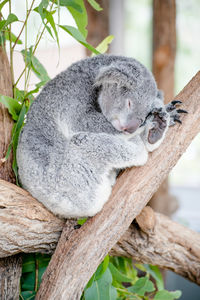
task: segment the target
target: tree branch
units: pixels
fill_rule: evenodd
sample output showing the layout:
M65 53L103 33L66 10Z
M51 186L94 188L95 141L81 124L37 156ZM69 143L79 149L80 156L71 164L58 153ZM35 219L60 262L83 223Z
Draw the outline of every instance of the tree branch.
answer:
M118 256L132 257L134 260L157 265L163 268L172 270L176 273L185 277L200 285L200 234L192 231L162 215L154 212L150 207L145 207L140 215L136 219L138 224L132 224L122 237L110 252L111 255ZM55 249L65 222L56 217L44 208L43 205L33 198L24 190L14 185L0 179L0 236L5 238L0 240L0 257L5 257L22 252L28 253L33 252L52 253ZM76 221L68 221L68 232L76 225Z

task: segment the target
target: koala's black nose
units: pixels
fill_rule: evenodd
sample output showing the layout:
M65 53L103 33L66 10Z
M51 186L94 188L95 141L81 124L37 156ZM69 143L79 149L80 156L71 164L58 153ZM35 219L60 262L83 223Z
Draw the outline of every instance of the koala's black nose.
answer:
M132 133L136 131L139 127L141 125L141 121L136 119L134 119L130 121L123 129L123 131L130 133Z

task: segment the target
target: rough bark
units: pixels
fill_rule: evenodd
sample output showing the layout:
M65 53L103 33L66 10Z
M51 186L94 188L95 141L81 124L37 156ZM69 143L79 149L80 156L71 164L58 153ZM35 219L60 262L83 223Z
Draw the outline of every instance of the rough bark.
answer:
M168 103L170 99L173 99L174 93L174 72L176 49L176 1L174 0L165 1L159 0L153 0L153 52L152 61L153 73L155 77L159 89L161 89L164 93L165 99L165 103ZM176 210L177 206L176 198L169 194L168 183L168 179L166 179L152 198L149 204L157 211L169 215Z
M165 269L170 269L200 285L200 234L192 231L162 215L154 212L150 207L145 207L139 216L135 217L139 227L135 223L131 225L122 237L112 249L110 255L131 257L135 260L145 263L155 264ZM6 257L21 252L29 253L32 252L53 253L55 249L65 222L56 217L44 208L43 205L33 198L25 191L5 181L0 180L0 236L4 238L0 242L0 257ZM77 222L72 220L67 222L68 238L71 230L72 233Z
M126 232L113 248L110 253L111 255L131 257L140 262L156 265L164 269L168 269L200 285L200 234L193 231L171 220L167 217L158 213L154 213L152 209L146 206L136 220L141 230L133 223Z
M173 98L174 94L174 64L176 52L176 5L175 0L161 1L163 0L154 0L153 3L153 73L156 79L159 88L163 90L165 95L165 99L166 103Z
M21 258L17 256L15 257L11 257L4 259L0 259L0 300L14 300L19 298L19 282L21 274ZM12 154L6 162L2 162L1 160L5 155L9 144L11 139L11 132L13 124L12 120L8 113L7 109L0 103L0 178L6 180L10 182L15 182L15 177L12 170ZM10 68L7 56L5 50L0 45L0 94L6 95L12 97L12 85Z
M5 157L6 152L11 139L11 134L13 123L13 122L9 114L7 109L0 102L0 178L10 182L15 182L15 177L12 170L12 154L7 161L3 163L1 159ZM1 46L0 48L0 94L5 95L12 97L12 88L11 75L10 68L7 56L3 48Z
M142 167L127 169L118 179L114 187L110 198L103 208L101 212L94 217L89 219L80 229L76 230L72 226L70 229L70 237L68 237L69 231L65 226L55 252L45 273L39 290L35 299L79 299L85 285L99 264L105 256L129 227L133 219L137 216L147 203L152 195L157 189L172 168L186 149L195 136L200 130L200 108L199 104L200 98L200 71L177 97L184 102L184 107L190 114L183 116L183 126L179 125L174 128L170 128L162 145L154 152L150 156L146 165Z

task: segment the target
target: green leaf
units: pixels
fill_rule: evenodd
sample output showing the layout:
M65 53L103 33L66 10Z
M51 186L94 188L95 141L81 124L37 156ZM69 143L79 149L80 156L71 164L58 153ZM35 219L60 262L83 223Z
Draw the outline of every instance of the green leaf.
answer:
M29 68L31 68L37 77L42 81L46 83L46 82L50 80L50 77L49 77L47 72L43 65L40 62L32 53L31 47L29 51L22 50L21 52L23 56L25 62L28 63Z
M5 26L6 20L2 20L1 22L0 20L0 32Z
M22 298L22 299L27 300L34 300L35 298L36 292L34 291L22 291L20 294Z
M158 267L156 266L144 264L145 268L148 272L156 281L157 286L158 290L163 290L164 288L164 284L162 275Z
M135 267L144 272L146 272L146 269L144 265L142 264L137 263L136 262Z
M5 32L5 38L6 40L10 40L10 37L9 32L7 29ZM11 34L11 41L14 43L17 39L17 38L12 32ZM19 39L18 38L17 44L22 44L22 41Z
M180 298L182 294L181 291L178 290L173 292L170 292L166 290L161 290L163 291L158 291L155 296L154 299L155 300L171 300L178 299Z
M87 220L87 218L81 218L83 219L78 219L77 224L79 225L83 225Z
M35 271L35 255L33 254L24 254L23 256L23 260L22 273L32 272Z
M59 43L59 39L58 34L56 28L56 27L52 14L53 14L52 12L50 13L49 11L45 10L45 17L46 19L50 24L54 32L56 39L58 47L60 47Z
M16 15L12 13L10 13L7 18L6 20L2 20L0 23L0 30L2 30L7 26L12 23L18 21L18 19Z
M112 277L111 273L108 268L107 269L103 275L100 279L93 282L92 286L87 289L84 294L85 300L116 300L117 296L117 292L115 288L111 285L112 283Z
M128 277L119 271L118 270L112 263L109 263L109 268L112 274L114 280L115 279L116 281L123 282L131 282L132 280L132 279Z
M151 292L155 290L155 288L153 284L148 278L149 277L143 277L139 279L138 279L134 285L134 286L129 287L128 290L129 291L137 294L141 296L145 296L143 295L147 292Z
M88 1L93 8L98 11L99 11L103 10L101 6L94 0L88 0Z
M1 11L3 7L9 0L4 0L0 5L0 11Z
M96 48L96 50L100 52L101 54L105 53L108 49L109 44L111 43L114 37L113 35L110 35L104 39ZM94 54L91 55L94 56Z
M105 272L108 267L109 263L109 256L107 255L104 259L103 261L98 267L95 273L95 280L97 280L102 277L102 276Z
M76 0L76 2L81 8L81 12L78 11L72 7L68 6L67 7L74 19L78 28L78 29L84 37L85 39L87 36L88 31L87 31L86 27L88 23L88 21L87 12L85 7L84 2L83 0Z
M76 0L60 0L59 3L60 6L64 6L68 8L72 7L75 10L80 13L84 12L83 11L82 6L80 5L78 0L74 1ZM58 3L58 1L55 2Z
M38 93L41 87L45 85L46 83L46 81L42 81L34 85L37 86L32 90L30 90L26 95L25 93L25 98L27 98L31 95L35 93Z
M11 141L13 149L13 160L12 167L16 177L16 181L17 185L19 185L18 180L18 174L17 165L16 154L18 142L19 135L22 128L24 124L24 121L25 115L27 112L27 108L25 103L23 103L22 108L19 115L18 119L14 127L13 126L14 130L12 132L12 137Z
M20 104L14 99L10 97L2 95L0 95L0 102L3 103L6 108L7 108L13 119L14 120L16 121L17 120L21 110L21 104Z
M83 45L87 48L94 53L98 55L99 54L100 54L94 47L87 43L86 39L85 38L78 29L72 26L64 25L59 25L59 27L60 27L67 32L73 37L80 43Z

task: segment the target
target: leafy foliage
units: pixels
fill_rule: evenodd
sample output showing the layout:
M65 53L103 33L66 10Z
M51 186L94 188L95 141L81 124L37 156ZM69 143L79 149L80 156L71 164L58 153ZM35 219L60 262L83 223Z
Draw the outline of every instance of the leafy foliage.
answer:
M156 300L170 300L179 299L181 295L181 291L170 292L164 289L164 285L162 277L158 267L149 265L132 264L131 259L120 257L110 257L107 255L97 269L86 286L82 295L81 300L126 300L130 299L143 300L153 299ZM42 277L50 260L50 256L41 254L27 254L23 256L23 265L21 281L21 292L20 297L25 300L30 299L34 299L41 282ZM145 276L140 277L139 273L141 269L145 274Z

